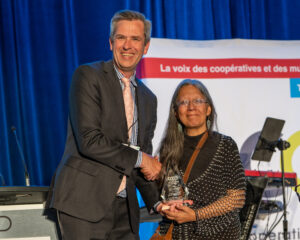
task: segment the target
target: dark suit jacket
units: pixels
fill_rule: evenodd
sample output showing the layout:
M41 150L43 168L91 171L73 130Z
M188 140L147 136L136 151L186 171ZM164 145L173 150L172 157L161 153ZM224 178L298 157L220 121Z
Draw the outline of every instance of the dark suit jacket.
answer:
M149 210L158 200L156 184L145 180L140 170L133 168L137 160L138 151L121 144L127 142L128 136L125 112L121 86L114 70L112 61L107 62L98 62L81 66L75 71L70 89L70 101L68 128L68 134L64 154L53 179L48 201L48 206L56 209L78 218L93 222L101 220L112 204L124 173L127 177L127 192L128 196L131 222L133 232L138 232L139 214L139 208L137 200L135 186L137 186ZM156 114L157 100L154 94L141 82L137 80L137 87L136 91L138 110L138 144L143 152L151 154L152 150L152 140L156 123Z

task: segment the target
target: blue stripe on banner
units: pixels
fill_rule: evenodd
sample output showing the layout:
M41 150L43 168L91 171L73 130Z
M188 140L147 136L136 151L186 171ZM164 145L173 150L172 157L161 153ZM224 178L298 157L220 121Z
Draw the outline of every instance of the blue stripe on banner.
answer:
M300 78L291 78L290 81L290 87L291 97L294 98L300 98Z

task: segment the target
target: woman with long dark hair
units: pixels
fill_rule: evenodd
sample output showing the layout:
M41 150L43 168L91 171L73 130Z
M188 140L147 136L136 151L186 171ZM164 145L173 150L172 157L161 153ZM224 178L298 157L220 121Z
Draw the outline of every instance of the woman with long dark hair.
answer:
M178 169L181 175L183 175L187 167L189 160L201 138L208 137L207 138L196 158L187 181L186 186L189 190L188 199L193 201L192 205L177 204L174 208L162 210L168 203L160 204L157 209L166 219L160 223L162 234L167 231L171 221L174 225L172 239L186 239L190 240L197 239L215 239L213 240L226 239L237 240L240 236L240 231L239 210L243 207L245 199L245 181L244 170L241 163L237 146L232 138L212 130L216 124L216 111L211 97L206 87L198 80L185 79L180 83L174 93L170 107L169 116L164 136L159 149L160 159L163 165L160 178L162 188L170 169Z

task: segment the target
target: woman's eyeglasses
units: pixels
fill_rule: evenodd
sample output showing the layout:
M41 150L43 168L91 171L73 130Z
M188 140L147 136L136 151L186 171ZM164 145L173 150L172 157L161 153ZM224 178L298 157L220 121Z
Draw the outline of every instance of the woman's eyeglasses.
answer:
M204 99L194 99L192 100L184 100L177 102L177 106L179 107L183 106L181 107L185 107L189 106L190 102L191 103L195 106L199 106L205 103L206 103L208 102Z

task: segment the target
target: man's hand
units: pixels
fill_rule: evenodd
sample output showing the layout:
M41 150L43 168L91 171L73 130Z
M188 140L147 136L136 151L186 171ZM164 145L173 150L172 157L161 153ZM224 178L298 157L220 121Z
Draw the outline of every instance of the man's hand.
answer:
M157 179L161 169L161 164L159 161L157 156L155 157L153 157L143 152L142 155L142 162L140 167L141 169L142 174L143 172L145 179L154 181L153 180Z

